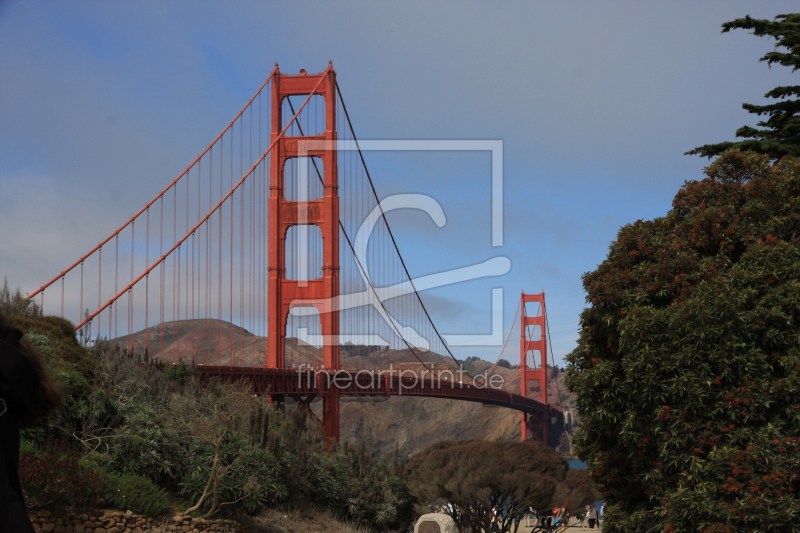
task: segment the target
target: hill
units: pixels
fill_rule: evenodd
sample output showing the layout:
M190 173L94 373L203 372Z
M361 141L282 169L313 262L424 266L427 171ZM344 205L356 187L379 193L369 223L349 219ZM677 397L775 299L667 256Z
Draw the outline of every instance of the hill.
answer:
M341 438L353 442L363 440L371 444L373 454L390 454L396 451L402 456L410 455L441 440L481 439L498 440L518 440L520 436L520 414L514 410L483 405L478 403L435 398L392 396L388 398L368 398L346 397L342 399L341 420ZM148 356L153 359L244 366L263 366L267 352L267 338L254 335L242 328L220 320L190 320L161 324L113 341L123 347ZM344 369L374 368L416 369L422 366L410 350L387 350L380 346L342 346L341 363ZM322 362L321 350L298 339L287 339L287 364L319 366ZM503 377L506 390L519 392L519 377L515 370L493 365L485 361L473 361L468 365L473 374L490 372ZM548 386L548 397L552 405L574 408L575 396L565 391L562 372L552 369ZM422 359L427 363L433 363L437 369L447 368L456 371L456 363L449 357L428 351ZM569 443L564 443L559 451L569 457ZM321 399L312 404L312 410L321 411ZM530 394L538 396L538 388L534 387Z

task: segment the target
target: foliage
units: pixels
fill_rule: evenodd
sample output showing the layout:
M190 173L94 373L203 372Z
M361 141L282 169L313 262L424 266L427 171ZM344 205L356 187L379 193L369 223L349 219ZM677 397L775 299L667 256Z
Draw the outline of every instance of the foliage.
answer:
M245 512L253 514L263 508L276 506L287 497L288 491L282 475L280 462L265 449L246 445L241 442L241 437L228 436L223 442L219 450L209 445L199 446L186 475L180 485L182 492L193 501L198 502L197 508L206 510L208 516L216 512L224 505L238 504Z
M98 366L91 395L82 403L81 417L73 434L79 439L91 460L107 469L122 473L144 476L162 485L174 488L181 466L185 461L185 447L180 445L178 436L167 420L171 395L194 394L194 389L184 387L168 378L163 365L151 361L145 362L135 355L110 344L101 344L96 351Z
M567 461L548 448L534 442L446 441L436 444L414 456L408 463L409 484L412 494L423 504L434 510L445 508L462 528L468 527L473 531L495 531L499 533L516 530L530 507L542 512L548 512L554 506L567 505L573 511L585 506L595 500L589 480L584 471L569 469ZM492 527L493 508L505 519Z
M3 286L0 290L0 312L5 316L17 315L28 318L38 318L42 316L41 306L36 302L27 298L18 287L15 291L11 291L8 285L7 279L4 278Z
M765 94L765 98L779 99L776 103L765 105L742 104L744 109L759 116L768 115L769 119L756 123L761 129L744 126L735 131L736 136L747 140L735 142L726 142L701 146L686 153L709 157L716 156L726 151L735 150L742 151L746 150L766 154L774 160L787 155L796 157L800 155L800 101L788 98L800 96L800 86L775 87ZM793 72L800 67L800 14L777 15L773 21L748 17L724 23L721 28L723 33L736 29L750 29L755 36L770 36L776 40L775 50L764 55L759 61L766 61L769 66L775 63L792 68ZM785 52L778 51L785 47Z
M511 368L511 364L508 360L504 359L499 359L497 362L497 366L500 367L509 369Z
M107 481L105 488L105 506L131 511L136 514L156 517L166 513L170 510L169 496L164 489L160 488L148 479L140 476L128 474L126 475L112 474Z
M461 367L467 374L472 375L477 374L477 369L475 363L482 360L476 356L470 356L465 359L458 361Z
M190 499L207 513L222 513L230 516L255 515L270 507L328 511L368 529L383 530L404 528L411 519L412 505L398 458L372 458L365 452L366 445L328 448L317 431L304 415L283 413L254 395L244 385L215 382L199 383L197 368L185 365L171 366L124 350L109 342L100 342L92 349L79 346L71 323L55 317L26 318L16 315L11 318L26 332L26 338L43 354L52 370L71 386L67 405L58 414L24 433L29 442L23 455L36 487L45 487L48 469L36 471L36 449L29 441L44 442L50 435L60 435L71 443L59 460L71 461L104 480L99 471L112 472L114 480L136 478L141 483L152 482L172 496ZM84 507L81 490L66 489L56 488L36 488L35 503ZM100 483L96 498L102 498L104 484ZM70 479L84 479L82 474L74 474Z
M199 376L196 367L188 365L185 362L181 361L176 365L167 365L165 371L165 375L168 380L176 382L181 385L185 385Z
M380 530L397 529L410 522L413 514L413 498L410 493L404 475L405 466L396 455L392 457L385 456L376 460L366 455L366 447L363 442L359 448L346 446L334 456L326 476L330 481L331 487L335 487L338 492L336 507L344 505L345 510L344 517L366 527L376 527ZM324 495L320 489L320 496Z
M800 160L787 157L770 167L768 155L732 152L724 154L706 169L707 179L686 183L674 198L672 209L665 217L624 226L599 269L583 276L590 307L582 313L579 347L569 356L567 386L576 393L583 426L574 443L609 505L603 531L782 531L800 515L800 334Z
M67 507L77 509L94 508L103 501L103 489L106 479L105 474L81 462L79 453L62 439L49 438L39 450L31 450L30 443L20 455L19 472L27 504L34 507L45 507L49 509L59 509Z

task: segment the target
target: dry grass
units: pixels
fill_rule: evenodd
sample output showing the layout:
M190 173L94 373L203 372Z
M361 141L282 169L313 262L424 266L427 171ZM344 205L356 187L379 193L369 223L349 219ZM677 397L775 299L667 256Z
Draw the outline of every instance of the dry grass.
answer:
M368 533L369 530L343 522L328 513L315 511L304 512L300 511L290 511L266 510L257 516L250 519L248 525L252 531L262 533Z

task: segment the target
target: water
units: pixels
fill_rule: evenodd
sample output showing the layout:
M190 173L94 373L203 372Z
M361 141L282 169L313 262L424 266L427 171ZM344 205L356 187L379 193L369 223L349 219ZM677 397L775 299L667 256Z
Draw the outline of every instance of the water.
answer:
M578 469L586 469L587 466L585 462L576 459L573 459L569 460L569 468Z

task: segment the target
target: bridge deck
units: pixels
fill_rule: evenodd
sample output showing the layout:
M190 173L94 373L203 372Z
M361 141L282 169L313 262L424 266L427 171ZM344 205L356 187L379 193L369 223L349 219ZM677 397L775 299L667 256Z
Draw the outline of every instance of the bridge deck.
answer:
M257 394L321 395L335 386L344 396L382 396L401 395L444 398L471 401L514 409L526 413L538 413L551 412L557 417L561 413L538 401L498 389L434 376L413 377L401 376L378 370L364 370L354 373L344 370L305 370L201 365L197 367L204 380L214 376L230 382L247 381Z

